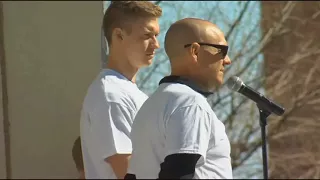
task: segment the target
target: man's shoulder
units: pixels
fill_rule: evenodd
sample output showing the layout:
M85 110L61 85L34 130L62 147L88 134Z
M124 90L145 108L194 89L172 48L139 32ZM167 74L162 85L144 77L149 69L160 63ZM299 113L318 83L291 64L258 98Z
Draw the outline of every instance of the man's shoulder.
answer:
M170 100L172 104L175 104L180 107L194 106L194 107L198 106L203 109L207 111L212 111L212 110L208 102L204 96L188 87L185 85L178 85L177 83L177 85L169 87L165 91L169 92L168 95L169 95L171 100Z
M110 103L117 103L126 106L132 107L133 103L139 103L139 104L145 101L148 97L148 96L141 91L133 84L125 80L117 78L118 77L111 76L105 75L107 76L101 76L95 79L90 86L88 91L87 94L88 98L93 99L95 99L95 101L102 101Z

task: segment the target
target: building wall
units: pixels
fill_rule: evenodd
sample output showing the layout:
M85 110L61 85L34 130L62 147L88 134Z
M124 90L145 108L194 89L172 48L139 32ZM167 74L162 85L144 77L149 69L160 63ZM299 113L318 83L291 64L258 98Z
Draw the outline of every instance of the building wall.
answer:
M293 105L293 99L299 96L306 89L312 92L320 88L320 84L318 79L320 75L319 55L315 55L304 58L295 66L289 66L288 61L293 59L292 55L301 50L306 42L312 42L306 52L310 51L314 48L320 48L319 44L320 40L320 16L313 16L319 11L320 3L313 0L313 2L295 2L297 3L292 12L289 19L284 23L284 27L290 30L288 33L276 37L268 47L264 51L265 72L267 77L271 76L274 72L281 68L290 69L289 85L295 85L288 89L283 93L279 93L283 88L280 89L274 93L268 95L289 110ZM320 134L318 129L310 127L306 128L307 132L301 132L275 139L269 139L270 168L272 168L270 178L297 178L311 169L320 166L313 163L320 160L319 152L320 148L319 143L314 143L320 141ZM303 123L307 122L311 124L320 124L320 108L316 105L307 103L300 108L296 109L290 114L288 119L284 122L277 132L277 134L295 128L300 127ZM262 2L262 30L266 33L269 28L273 26L275 22L282 18L281 11L287 2ZM312 78L310 85L306 86L303 84L306 80L307 75L313 66L319 66ZM276 82L272 80L266 82L267 89L274 87ZM271 154L291 157L286 160L281 161L275 156ZM311 174L307 177L314 178L315 173ZM308 102L315 99L309 99Z
M2 87L3 81L5 76L1 75L0 78L0 179L5 179L6 177L6 155L5 150L6 152L5 141L5 127L3 103L5 98L3 98L3 94L4 92ZM5 66L3 65L4 59L4 46L3 37L4 39L3 30L3 13L2 2L0 2L0 74L3 74L3 70Z
M11 168L12 178L77 178L76 170L71 153L73 142L79 134L79 118L82 101L88 86L101 67L101 24L103 13L102 1L81 2L81 1L68 2L63 1L59 2L42 1L26 2L3 1L4 31L4 42L7 78L8 104L8 117L10 124L10 138ZM0 166L0 173L4 169Z

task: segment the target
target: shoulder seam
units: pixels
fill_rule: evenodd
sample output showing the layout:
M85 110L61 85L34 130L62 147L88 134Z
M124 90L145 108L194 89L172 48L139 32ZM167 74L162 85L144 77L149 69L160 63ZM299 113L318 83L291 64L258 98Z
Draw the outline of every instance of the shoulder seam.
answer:
M191 105L187 105L174 109L174 110L170 116L169 115L169 119L172 115L173 114L178 110L189 107L193 106L198 107L202 110L206 112L206 114L210 115L210 111L209 113L206 109L202 108L199 104L189 104Z

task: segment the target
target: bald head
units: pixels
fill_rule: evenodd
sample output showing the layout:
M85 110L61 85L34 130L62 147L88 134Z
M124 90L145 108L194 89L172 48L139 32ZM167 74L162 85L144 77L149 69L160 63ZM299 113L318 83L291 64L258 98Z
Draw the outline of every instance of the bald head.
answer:
M194 18L187 18L178 21L171 25L166 34L165 39L165 50L170 60L171 61L180 57L184 52L184 45L189 44L196 42L200 42L216 44L221 44L225 42L224 35L222 31L214 24L208 21L203 20Z

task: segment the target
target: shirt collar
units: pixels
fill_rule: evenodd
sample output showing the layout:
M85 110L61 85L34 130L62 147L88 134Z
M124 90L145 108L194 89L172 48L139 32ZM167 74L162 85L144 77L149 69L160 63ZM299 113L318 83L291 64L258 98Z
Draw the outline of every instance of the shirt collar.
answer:
M115 76L120 79L127 80L125 81L130 81L132 84L132 81L131 81L123 75L117 71L112 69L105 68L104 70L103 68L103 73L106 74Z
M193 82L190 80L186 78L184 78L180 76L176 76L170 75L172 76L167 76L160 80L159 85L163 83L176 83L183 84L189 87L195 91L201 94L206 97L209 97L207 96L214 94L211 92L209 92L201 90L199 86L198 86Z

